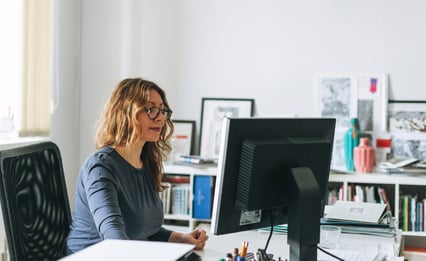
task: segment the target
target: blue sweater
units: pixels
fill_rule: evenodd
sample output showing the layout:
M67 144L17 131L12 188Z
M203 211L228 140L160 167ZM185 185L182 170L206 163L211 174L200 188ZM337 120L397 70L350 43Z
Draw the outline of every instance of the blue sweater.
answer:
M73 219L67 241L68 251L75 252L105 239L121 239L167 241L172 232L161 227L164 217L162 203L159 193L155 191L152 180L145 169L136 169L125 160L112 148L105 147L98 150L89 157L83 166L78 177L74 206Z

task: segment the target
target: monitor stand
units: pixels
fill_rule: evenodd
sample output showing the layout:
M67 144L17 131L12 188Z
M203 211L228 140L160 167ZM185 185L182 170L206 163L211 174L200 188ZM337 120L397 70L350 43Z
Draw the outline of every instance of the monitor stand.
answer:
M288 189L290 192L289 213L288 222L288 243L290 247L290 261L294 261L298 260L305 261L317 260L317 245L319 242L320 232L321 201L322 197L321 192L318 184L310 168L302 167L291 169L290 181Z

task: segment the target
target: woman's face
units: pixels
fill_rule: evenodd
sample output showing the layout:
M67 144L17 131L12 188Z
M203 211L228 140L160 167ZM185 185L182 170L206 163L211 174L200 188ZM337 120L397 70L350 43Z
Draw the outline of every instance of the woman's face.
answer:
M139 122L140 134L140 140L147 142L153 142L158 141L162 129L164 125L165 120L165 116L160 112L156 118L152 119L155 115L152 111L149 116L147 112L143 110L138 114L137 119L138 124ZM143 106L147 109L153 108L155 107L161 109L165 109L162 99L158 92L154 90L149 90L149 101Z

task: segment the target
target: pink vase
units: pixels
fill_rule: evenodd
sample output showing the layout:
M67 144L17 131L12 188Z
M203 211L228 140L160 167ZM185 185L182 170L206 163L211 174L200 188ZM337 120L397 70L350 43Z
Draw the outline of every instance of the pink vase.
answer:
M375 164L375 151L373 147L369 144L369 142L368 138L362 138L361 137L359 146L355 147L354 150L354 163L355 169L357 172L366 173L372 172L373 169Z

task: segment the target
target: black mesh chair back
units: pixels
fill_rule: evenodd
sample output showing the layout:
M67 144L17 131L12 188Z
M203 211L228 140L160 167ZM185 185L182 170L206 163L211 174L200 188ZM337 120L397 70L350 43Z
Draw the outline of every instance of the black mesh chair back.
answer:
M0 151L1 176L0 181L0 195L3 218L10 257L10 260L56 260L64 256L66 240L71 222L71 217L68 197L60 152L57 146L51 142L43 142Z

